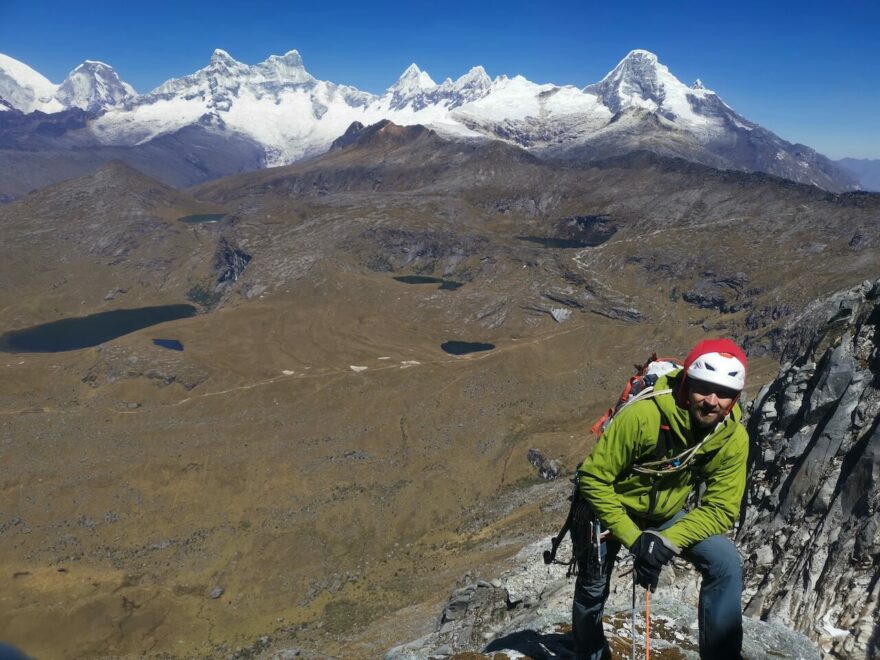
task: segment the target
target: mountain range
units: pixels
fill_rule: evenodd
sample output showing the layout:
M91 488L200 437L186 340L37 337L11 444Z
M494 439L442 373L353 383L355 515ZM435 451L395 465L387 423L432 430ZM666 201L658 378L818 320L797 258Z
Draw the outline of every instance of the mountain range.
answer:
M598 160L642 149L723 169L762 172L838 192L860 188L857 175L804 145L792 144L738 114L699 80L689 86L682 83L650 51L633 50L599 82L583 87L534 83L521 76L492 78L478 65L456 80L448 79L439 84L413 63L381 96L316 78L307 71L297 50L248 66L218 48L205 67L187 76L169 80L147 94L138 95L105 63L86 61L57 86L23 63L0 54L0 148L0 166L16 173L0 186L0 199L13 199L42 185L92 169L97 165L117 157L173 186L185 186L241 171L284 165L322 153L355 122L366 125L389 119L399 125L424 125L445 136L461 140L499 139L524 148L543 158L581 161Z

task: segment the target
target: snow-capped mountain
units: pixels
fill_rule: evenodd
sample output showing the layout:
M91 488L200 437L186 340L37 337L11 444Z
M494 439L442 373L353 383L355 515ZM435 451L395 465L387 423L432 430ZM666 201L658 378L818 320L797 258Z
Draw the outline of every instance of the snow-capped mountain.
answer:
M73 108L96 112L121 104L137 95L132 87L120 79L117 73L109 65L96 61L87 60L72 70L60 85L56 85L40 74L21 62L0 53L0 110L14 109L27 114L35 111L54 113Z
M520 76L490 78L482 67L475 67L455 81L448 79L438 84L414 63L380 96L351 87L317 79L307 72L297 50L250 66L217 49L205 67L188 76L167 81L148 94L138 97L108 69L78 67L49 101L65 107L103 108L107 110L88 124L95 143L117 147L134 146L196 126L220 136L232 134L262 147L267 165L281 165L324 152L355 121L367 126L386 119L401 125L422 124L450 137L503 139L541 155L579 159L597 159L640 149L680 157L715 167L764 172L838 191L858 187L853 175L807 147L791 144L739 115L699 81L691 86L683 84L649 51L633 50L603 80L585 87L534 83ZM0 97L24 112L23 105L9 99L0 86ZM91 84L70 82L78 70Z
M297 51L291 51L282 56L272 56L262 63L251 66L237 61L224 51L217 48L207 66L186 77L167 81L151 92L119 108L112 109L94 122L93 128L102 143L118 145L140 144L192 124L211 126L218 131L231 131L255 140L266 149L269 164L280 165L326 150L331 142L345 131L355 117L363 116L363 108L375 97L351 87L317 80L307 72Z
M114 69L103 62L87 60L72 71L58 88L56 98L67 108L76 107L89 111L98 111L111 107L119 105L136 96L135 90L128 84L122 81Z
M64 109L64 105L54 97L58 87L43 76L25 64L19 61L0 53L0 99L6 103L0 105L0 110L16 109L27 114L34 111L51 112L57 112Z

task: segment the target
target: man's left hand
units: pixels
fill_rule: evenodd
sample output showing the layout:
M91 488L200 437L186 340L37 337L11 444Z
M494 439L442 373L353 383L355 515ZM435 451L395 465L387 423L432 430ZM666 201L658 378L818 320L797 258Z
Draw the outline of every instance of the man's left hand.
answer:
M661 536L657 532L647 531L640 535L630 549L634 556L634 568L637 582L640 586L653 592L657 586L661 570L675 555L674 551L665 544Z

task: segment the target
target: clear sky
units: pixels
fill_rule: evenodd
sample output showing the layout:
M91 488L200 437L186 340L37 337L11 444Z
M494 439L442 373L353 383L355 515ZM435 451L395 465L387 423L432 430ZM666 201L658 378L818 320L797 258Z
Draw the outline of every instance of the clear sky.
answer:
M459 76L478 63L492 76L521 74L534 81L581 86L598 81L633 48L650 49L684 83L699 78L741 114L793 142L806 144L831 157L880 158L880 3L876 0L741 0L737 2L682 0L676 2L606 1L481 0L433 2L378 0L369 2L273 0L215 0L208 2L157 0L0 0L0 51L27 64L56 83L85 58L105 61L140 92L147 92L168 78L186 75L205 65L215 47L250 65L294 48L301 53L307 70L315 77L380 93L413 61L438 81Z

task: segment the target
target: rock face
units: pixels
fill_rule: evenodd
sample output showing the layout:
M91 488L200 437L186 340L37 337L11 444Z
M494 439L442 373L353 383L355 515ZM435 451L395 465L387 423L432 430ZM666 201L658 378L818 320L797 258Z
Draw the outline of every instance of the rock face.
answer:
M252 257L241 249L227 238L221 238L214 259L214 271L216 275L216 281L217 285L229 284L235 282L242 274L250 261Z
M827 323L807 335L811 342L798 358L784 366L779 377L756 396L749 424L753 444L750 484L738 539L746 558L746 614L786 625L814 638L831 657L876 657L880 651L880 534L877 517L880 506L880 344L880 279L838 295L816 309L828 312ZM799 346L805 337L798 335L791 340Z
M491 658L497 653L507 653L506 657L527 657L541 659L574 657L569 634L574 578L565 578L565 568L558 566L547 568L541 560L541 552L551 544L548 538L529 545L515 557L513 567L498 579L488 582L465 575L464 585L453 592L440 617L434 633L389 650L386 660L403 660L446 657ZM651 646L658 657L698 659L698 636L696 603L697 583L685 565L676 565L664 571L659 590L651 602ZM750 660L757 660L770 657L809 660L819 660L820 652L808 639L779 624L745 619L743 655ZM629 558L622 553L605 609L604 628L615 657L630 657L633 626L630 578L617 575L628 570ZM637 647L641 658L644 648L644 602L640 600L634 622ZM563 542L559 557L568 557L571 547Z

